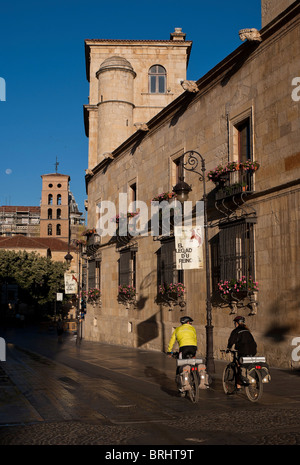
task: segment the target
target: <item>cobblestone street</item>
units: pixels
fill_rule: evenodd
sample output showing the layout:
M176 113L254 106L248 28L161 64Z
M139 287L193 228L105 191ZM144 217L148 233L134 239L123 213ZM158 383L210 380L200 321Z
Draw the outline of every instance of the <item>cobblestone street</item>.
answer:
M3 335L7 344L7 361L1 362L0 391L0 445L114 445L118 446L163 445L175 446L224 445L300 445L300 397L299 372L276 369L271 370L272 382L264 387L263 397L256 405L249 402L244 393L228 397L224 394L221 383L221 376L225 361L216 361L216 370L212 386L209 390L201 391L199 404L192 404L189 400L178 397L174 380L175 362L161 353L83 341L78 347L71 335L58 344L55 334L38 332L35 328L6 331Z

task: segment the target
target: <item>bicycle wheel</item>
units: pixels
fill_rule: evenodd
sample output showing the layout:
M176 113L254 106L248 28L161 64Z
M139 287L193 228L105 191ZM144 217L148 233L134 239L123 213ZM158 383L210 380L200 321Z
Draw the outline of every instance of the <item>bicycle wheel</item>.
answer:
M250 380L254 382L250 382L249 386L245 386L245 391L248 398L251 402L255 402L259 400L263 392L263 385L261 375L259 371L254 368L249 371Z
M188 392L190 399L193 403L194 403L198 402L199 398L199 381L198 377L197 372L194 371L190 373L190 380L191 388Z
M236 381L235 366L232 364L230 364L225 367L222 380L223 382L223 388L225 393L229 395L234 393L236 389Z

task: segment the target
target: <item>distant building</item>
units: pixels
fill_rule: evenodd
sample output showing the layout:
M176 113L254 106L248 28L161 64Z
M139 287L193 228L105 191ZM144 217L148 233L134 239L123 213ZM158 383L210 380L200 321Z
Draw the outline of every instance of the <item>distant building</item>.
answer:
M69 269L76 273L84 265L79 263L79 249L75 243L79 240L84 240L81 236L85 229L85 221L69 188L70 176L57 173L42 175L42 190L40 206L0 206L0 250L6 250L20 252L25 250L29 253L34 252L43 257L50 258L55 261L65 262L65 257L69 252L73 257ZM17 286L13 286L13 292L17 293ZM82 275L80 280L83 286ZM2 290L2 301L4 299Z
M42 175L42 185L41 202L40 206L0 206L0 236L10 236L21 235L29 237L44 237L61 239L67 242L71 242L79 237L84 230L85 225L85 221L80 211L73 195L69 188L70 176L58 173Z
M29 253L33 252L57 262L65 262L68 252L72 256L70 271L78 273L80 268L79 255L79 249L76 245L76 239L81 239L81 235L85 228L84 221L76 203L73 195L69 190L69 176L56 173L42 176L42 194L40 207L29 207L7 206L0 207L0 250L19 252L25 251ZM0 301L4 307L7 304L12 305L17 302L19 289L17 285L5 284L0 289L1 297ZM76 315L76 308L72 304L69 309L69 317ZM23 310L25 315L27 310Z
M40 206L0 206L0 236L25 235L25 236L34 237L39 236L40 232Z

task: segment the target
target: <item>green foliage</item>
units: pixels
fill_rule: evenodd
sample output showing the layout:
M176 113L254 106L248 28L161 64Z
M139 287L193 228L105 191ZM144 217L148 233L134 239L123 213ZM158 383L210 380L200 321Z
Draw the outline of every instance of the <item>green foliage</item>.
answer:
M64 288L64 273L67 269L67 264L60 262L53 262L50 258L42 257L34 252L29 253L26 251L19 252L2 250L0 252L0 283L13 283L18 284L21 292L31 303L41 305L54 301L56 292L62 292Z

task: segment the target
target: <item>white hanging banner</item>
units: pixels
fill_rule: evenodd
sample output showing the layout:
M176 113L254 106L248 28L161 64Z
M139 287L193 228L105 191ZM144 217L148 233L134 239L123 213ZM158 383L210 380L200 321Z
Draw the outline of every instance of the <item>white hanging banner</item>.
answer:
M65 294L77 294L78 291L77 290L78 274L76 273L67 273L67 271L64 275L65 287Z
M197 269L203 269L203 241L204 233L203 228L199 226L193 227L192 226L186 227L175 227L175 239L176 261L176 270Z

